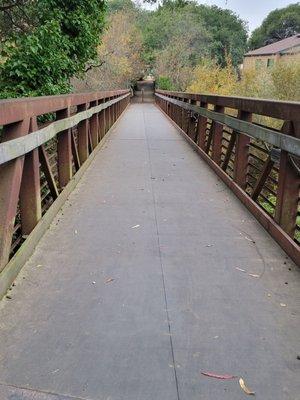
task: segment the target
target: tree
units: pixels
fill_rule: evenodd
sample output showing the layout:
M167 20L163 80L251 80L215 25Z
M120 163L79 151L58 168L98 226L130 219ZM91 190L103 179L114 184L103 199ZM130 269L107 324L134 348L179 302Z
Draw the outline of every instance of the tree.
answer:
M247 47L247 30L246 23L230 10L225 10L215 6L200 5L192 1L165 0L156 11L145 13L141 18L141 29L143 33L145 46L145 55L147 62L151 65L155 60L155 52L164 48L170 43L174 43L179 27L187 16L192 15L189 21L193 26L187 28L197 30L198 26L205 30L210 40L203 40L202 49L206 47L211 57L217 60L218 64L224 66L226 63L226 57L229 56L236 67L242 60ZM196 42L205 39L202 34ZM198 56L206 57L207 54L199 53Z
M12 29L2 45L1 56L4 61L0 65L0 91L1 97L12 97L46 95L65 93L71 91L70 78L83 72L87 62L96 58L99 37L104 27L105 0L70 0L66 1L56 0L20 0L24 11L28 16L32 15L32 25L28 24L27 29L18 28ZM6 18L3 14L8 10L1 7L2 23ZM10 10L13 14L17 9L13 6Z
M246 22L239 18L235 13L230 10L220 8L216 6L194 5L195 13L198 15L199 21L204 21L206 28L212 37L210 51L211 58L215 59L220 66L226 66L227 58L228 57L232 60L232 64L236 67L242 62L244 53L245 53L247 46L247 26Z
M111 14L115 12L124 11L124 12L128 11L132 11L137 10L137 7L135 3L131 0L109 0L108 3L108 14Z
M29 33L35 23L35 17L32 6L34 2L31 0L8 0L2 5L0 5L0 42L4 43L7 39L11 37L14 33L18 32Z
M162 76L169 77L175 90L185 90L191 74L192 69L200 62L201 58L206 57L209 53L210 36L202 23L197 22L193 13L190 12L190 9L186 8L184 12L176 13L172 10L166 12L166 22L163 26L167 26L167 21L171 21L172 27L169 27L165 40L160 50L155 52L155 58L154 71L157 76Z
M104 89L125 88L144 75L145 69L143 61L141 57L142 53L142 39L141 34L136 25L136 19L137 15L135 11L125 10L111 13L108 21L107 28L103 35L101 45L98 46L98 66L93 67L88 70L83 79L73 81L76 90L80 91L84 89L95 90Z
M252 49L258 48L272 43L286 38L294 35L300 32L300 3L298 2L281 9L277 9L271 12L263 22L261 26L254 30L249 41L249 47Z

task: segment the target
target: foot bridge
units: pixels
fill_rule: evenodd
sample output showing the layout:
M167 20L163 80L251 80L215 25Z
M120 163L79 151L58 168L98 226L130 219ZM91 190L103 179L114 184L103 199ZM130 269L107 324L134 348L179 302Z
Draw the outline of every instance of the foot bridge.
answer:
M129 90L0 101L0 294L0 400L200 400L239 400L254 392L257 399L300 400L300 294L299 209L300 103L156 91L155 102L131 102Z

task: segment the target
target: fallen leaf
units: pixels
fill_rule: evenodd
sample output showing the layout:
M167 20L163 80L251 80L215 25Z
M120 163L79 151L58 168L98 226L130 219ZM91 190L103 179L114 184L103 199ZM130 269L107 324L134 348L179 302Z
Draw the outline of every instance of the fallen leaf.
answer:
M130 228L134 229L140 227L140 225L136 225Z
M251 391L246 385L243 379L241 378L240 377L239 382L240 386L244 392L248 395L255 395L255 392Z
M260 276L260 275L249 273L248 275L255 278L259 278Z
M247 271L238 267L236 267L237 270L241 272L245 272L244 273Z
M223 380L227 380L237 378L236 376L224 374L225 375L221 375L210 372L201 372L201 374L205 376L214 378Z
M112 282L115 280L113 278L109 278L104 282L107 284Z
M254 241L250 238L246 236L245 235L245 239L251 242L252 242Z

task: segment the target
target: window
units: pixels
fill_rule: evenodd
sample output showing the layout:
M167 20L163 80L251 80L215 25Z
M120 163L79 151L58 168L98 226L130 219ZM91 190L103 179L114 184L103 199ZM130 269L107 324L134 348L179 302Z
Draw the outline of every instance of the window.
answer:
M267 67L270 68L274 66L274 61L276 60L272 59L268 59L267 62Z

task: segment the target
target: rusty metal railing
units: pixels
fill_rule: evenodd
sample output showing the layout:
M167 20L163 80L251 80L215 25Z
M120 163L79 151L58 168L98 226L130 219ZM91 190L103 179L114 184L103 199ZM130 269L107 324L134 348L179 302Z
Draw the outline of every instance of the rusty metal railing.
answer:
M155 94L157 104L173 121L206 162L211 166L218 175L232 190L297 264L300 265L300 203L299 199L300 173L300 103L221 96L194 94L157 90Z
M4 268L9 260L17 251L64 189L89 158L99 143L129 103L130 93L128 89L118 91L98 92L57 96L4 100L0 101L0 253L0 273Z

